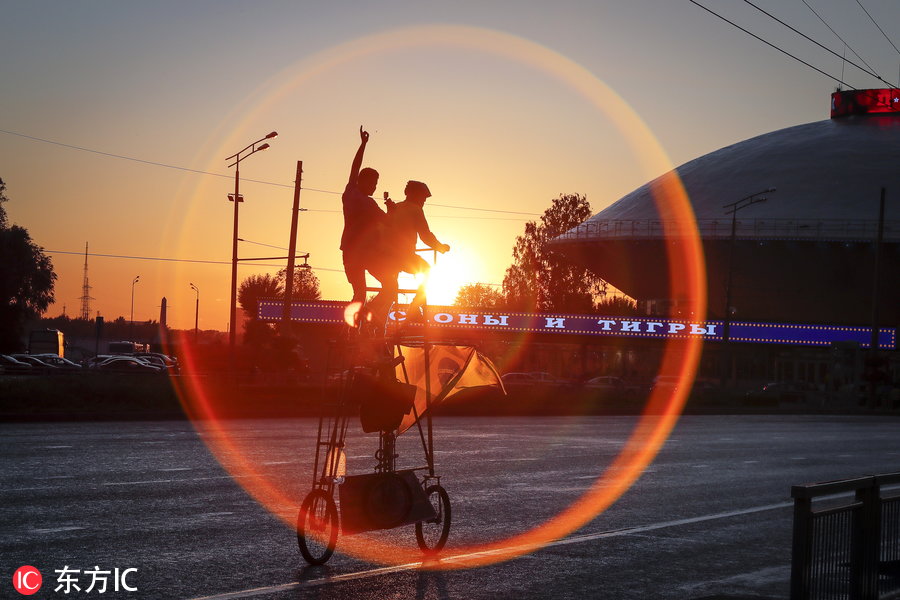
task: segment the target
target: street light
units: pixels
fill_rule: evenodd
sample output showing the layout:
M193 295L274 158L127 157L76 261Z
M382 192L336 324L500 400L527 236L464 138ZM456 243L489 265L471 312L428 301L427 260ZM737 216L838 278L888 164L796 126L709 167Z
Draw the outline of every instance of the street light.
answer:
M236 325L237 270L238 256L238 208L243 199L239 191L239 163L244 159L257 152L269 148L269 143L264 143L258 146L260 142L277 137L277 132L273 131L262 138L250 144L238 152L226 158L226 161L235 160L228 167L235 166L235 187L234 194L228 194L229 201L234 202L232 271L231 284L230 307L229 345L233 355L235 343Z
M195 342L197 341L198 335L198 328L199 306L199 288L192 283L190 283L190 288L196 292L195 313Z
M728 342L730 338L730 331L732 292L733 258L736 235L736 216L738 211L756 203L767 201L767 197L760 195L775 192L776 188L772 187L752 194L732 203L724 205L723 208L728 209L725 214L732 214L732 221L729 250L729 258L726 285L725 312L723 327L723 341Z
M134 288L135 284L139 281L140 275L139 275L134 278L132 283L131 300L130 328L130 337L133 338L133 325L134 321L133 317L134 311Z
M737 212L751 205L769 200L763 194L775 192L776 188L772 187L749 195L735 202L722 206L727 209L725 214L732 214L732 221L729 248L729 253L725 295L725 299L722 340L727 349L726 354L727 361L723 370L722 379L723 386L732 368L732 355L730 347L730 335L731 315L734 250L736 235L736 218Z

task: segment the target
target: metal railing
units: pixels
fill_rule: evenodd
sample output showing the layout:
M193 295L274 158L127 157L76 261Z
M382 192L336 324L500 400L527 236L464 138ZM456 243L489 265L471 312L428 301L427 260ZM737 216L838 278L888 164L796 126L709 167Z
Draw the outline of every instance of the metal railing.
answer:
M900 597L900 495L885 495L883 488L900 484L900 472L842 481L795 486L791 490L794 501L794 515L791 584L791 600L874 600Z
M878 220L830 219L809 220L797 219L738 219L736 223L735 238L774 239L795 239L817 241L872 241L877 236ZM589 220L557 238L561 241L573 241L593 239L634 238L656 238L689 235L692 224L675 221L642 219L638 220ZM726 219L698 219L695 226L703 239L730 239L732 220ZM884 240L900 240L900 221L889 221L884 222Z

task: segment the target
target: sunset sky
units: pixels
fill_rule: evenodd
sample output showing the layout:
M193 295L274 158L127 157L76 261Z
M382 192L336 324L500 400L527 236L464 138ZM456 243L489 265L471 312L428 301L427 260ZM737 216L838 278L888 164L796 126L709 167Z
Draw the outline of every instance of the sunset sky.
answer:
M761 133L828 118L829 96L838 84L683 0L330 2L197 0L188 2L4 2L0 29L0 176L7 184L7 214L51 255L57 275L56 300L46 315L80 315L85 242L90 243L91 316L129 317L133 277L135 320L158 319L161 297L168 297L170 327L194 327L194 284L200 289L200 328L227 329L233 210L226 197L235 183L225 158L274 129L279 134L268 150L241 162L240 257L285 256L288 242L296 161L304 167L298 249L309 254L326 299L350 299L338 248L342 224L340 200L362 125L372 134L364 163L381 171L376 199L386 190L399 202L407 179L425 180L434 195L425 206L434 233L453 250L438 262L445 290L434 289L432 303L450 303L462 282L501 283L517 235L561 193L585 194L596 212L670 167ZM703 4L855 88L886 87L739 0L698 0ZM805 0L879 75L896 84L900 55L855 1ZM842 55L845 47L802 0L757 0L756 4ZM894 0L861 0L894 44L900 44L900 4ZM270 262L241 264L238 280L282 266Z

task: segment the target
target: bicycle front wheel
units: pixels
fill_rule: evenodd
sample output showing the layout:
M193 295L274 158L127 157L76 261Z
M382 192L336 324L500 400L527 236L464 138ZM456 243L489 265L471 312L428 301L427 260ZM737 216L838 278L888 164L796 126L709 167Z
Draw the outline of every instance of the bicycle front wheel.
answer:
M297 523L297 536L299 549L305 560L312 565L321 565L328 561L335 549L339 527L337 509L333 497L322 489L313 489L305 498L299 511Z

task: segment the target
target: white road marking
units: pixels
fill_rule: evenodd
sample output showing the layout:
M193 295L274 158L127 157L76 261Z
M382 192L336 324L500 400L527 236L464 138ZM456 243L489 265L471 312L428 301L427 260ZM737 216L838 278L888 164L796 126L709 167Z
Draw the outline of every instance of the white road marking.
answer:
M228 479L232 479L244 477L236 475L224 475L220 476L216 476L184 479L142 480L144 481L107 482L101 485L108 486L144 485L150 484L167 483L186 483L211 480Z
M57 533L87 529L86 527L78 526L66 526L66 527L35 529L30 530L33 533L40 534Z
M568 537L540 546L516 546L487 551L445 556L440 558L441 563L466 563L482 557L517 553L523 551L534 551L551 547L582 543L599 539L637 534L660 529L740 516L773 510L778 510L794 507L792 501L743 509L651 524L635 527ZM407 564L383 567L306 581L281 584L195 598L191 600L227 600L257 596L298 589L316 587L324 585L374 577L387 574L414 570L427 567L427 563L420 561Z

